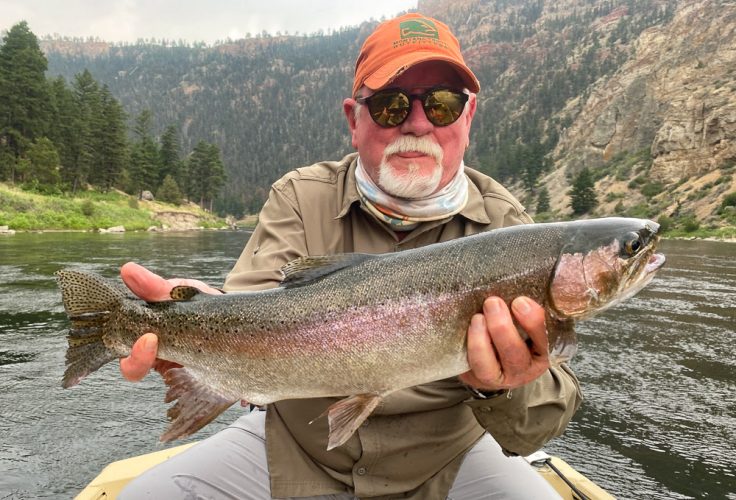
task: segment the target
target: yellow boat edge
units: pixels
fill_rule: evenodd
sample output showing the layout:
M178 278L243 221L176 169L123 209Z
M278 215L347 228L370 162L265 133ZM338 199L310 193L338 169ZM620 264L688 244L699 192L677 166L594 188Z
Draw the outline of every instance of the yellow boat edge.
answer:
M128 482L143 472L185 450L197 443L190 443L175 447L117 461L109 464L77 495L76 500L85 500L114 499ZM584 496L591 500L609 500L615 498L561 459L553 456L550 460L553 466L559 470ZM555 489L561 495L564 500L574 500L580 498L566 482L548 464L540 467L533 466Z

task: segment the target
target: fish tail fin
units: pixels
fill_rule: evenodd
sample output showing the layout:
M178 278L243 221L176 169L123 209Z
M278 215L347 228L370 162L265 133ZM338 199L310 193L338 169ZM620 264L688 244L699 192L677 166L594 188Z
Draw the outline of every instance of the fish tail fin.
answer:
M181 367L169 369L162 373L164 381L169 388L165 398L166 404L176 400L175 405L168 409L167 415L170 421L170 425L159 440L165 442L185 437L197 431L209 423L233 404L239 399L221 394L205 383L200 381L194 372L189 369Z
M69 270L61 270L56 273L64 306L71 323L71 327L68 334L68 348L66 354L66 368L62 381L62 387L68 388L78 384L82 379L105 364L119 357L119 354L106 347L103 340L110 313L126 297L126 293L119 285L109 282L100 276L85 272Z
M371 394L359 394L346 398L340 400L330 406L321 416L327 415L329 426L328 451L345 443L353 434L373 411L383 399L382 395L373 393Z

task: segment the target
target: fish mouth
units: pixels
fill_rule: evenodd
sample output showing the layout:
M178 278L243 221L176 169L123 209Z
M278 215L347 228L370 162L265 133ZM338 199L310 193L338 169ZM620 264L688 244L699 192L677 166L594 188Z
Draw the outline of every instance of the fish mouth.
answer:
M645 267L645 273L653 273L659 270L664 264L666 260L665 256L663 254L653 253L650 257Z

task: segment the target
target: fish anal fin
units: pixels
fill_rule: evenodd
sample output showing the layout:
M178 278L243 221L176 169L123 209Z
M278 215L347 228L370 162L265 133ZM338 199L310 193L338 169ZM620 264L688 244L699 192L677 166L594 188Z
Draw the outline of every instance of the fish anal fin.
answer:
M327 414L329 426L329 437L327 449L328 451L345 443L372 412L382 400L382 396L374 393L368 394L359 394L338 401L330 406L324 413Z
M549 357L551 365L557 365L569 361L575 354L577 350L577 337L574 327L574 321L569 319L562 320L548 317L546 320L546 325L548 333L549 351Z
M201 293L201 292L198 288L190 286L182 286L174 286L170 293L170 298L174 301L187 301L192 299Z
M198 380L194 374L186 368L176 367L167 370L162 374L164 381L169 388L165 397L165 402L177 401L166 413L171 423L159 440L164 442L185 437L194 433L209 423L239 399L226 396L219 393L208 385Z

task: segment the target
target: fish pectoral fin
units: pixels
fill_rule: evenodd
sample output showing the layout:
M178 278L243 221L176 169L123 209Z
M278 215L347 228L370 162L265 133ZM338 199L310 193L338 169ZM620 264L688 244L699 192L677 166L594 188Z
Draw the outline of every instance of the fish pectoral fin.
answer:
M202 292L197 287L183 286L174 286L170 292L170 298L174 301L186 301L190 300Z
M176 400L176 405L169 408L167 415L170 421L169 427L159 439L164 442L185 437L199 430L240 399L224 396L208 385L198 380L194 374L186 368L170 368L162 374L164 381L169 388L165 397L166 404Z
M372 393L370 394L359 394L341 400L331 405L321 416L327 414L329 426L329 437L327 449L328 451L345 443L378 405L382 400L382 396L378 394Z
M548 317L546 323L548 334L550 364L555 366L568 361L574 356L577 350L577 336L574 327L574 320L565 319L567 320L552 319Z

